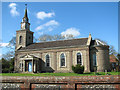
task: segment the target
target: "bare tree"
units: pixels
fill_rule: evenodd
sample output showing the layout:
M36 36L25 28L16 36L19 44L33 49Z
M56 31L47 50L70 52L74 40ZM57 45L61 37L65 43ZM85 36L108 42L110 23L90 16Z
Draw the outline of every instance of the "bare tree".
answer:
M114 46L110 45L109 46L109 55L114 54L116 57L117 55L117 53L115 49L114 50ZM107 45L109 44L107 42L97 38L94 40L98 39L96 40L99 40Z
M54 38L50 35L44 34L45 35L41 35L38 39L40 41L50 41Z
M115 49L114 50L114 46L110 45L109 46L109 53L110 55L113 54L116 56L117 56L117 53Z
M65 39L65 37L61 35L56 34L56 35L53 36L53 40L61 40Z
M39 41L44 41L42 42L47 41L51 41L60 40L69 39L73 39L75 37L71 34L65 35L66 36L55 34L57 35L53 35L43 34L45 35L41 35L38 40Z
M67 39L73 39L74 37L74 35L70 34L68 34L64 36L66 40Z
M12 37L11 41L10 39L8 46L6 47L9 48L13 51L15 50L16 42L16 37Z
M14 58L14 56L15 52L12 50L10 51L9 51L6 53L2 55L2 59L3 58L7 60L11 60L9 59Z
M33 37L33 42L35 43L39 40L37 38Z

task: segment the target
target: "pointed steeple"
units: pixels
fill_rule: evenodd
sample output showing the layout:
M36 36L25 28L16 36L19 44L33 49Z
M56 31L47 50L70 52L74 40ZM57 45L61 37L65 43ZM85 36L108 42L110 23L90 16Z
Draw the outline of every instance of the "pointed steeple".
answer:
M21 23L21 30L30 30L30 25L27 13L27 4L25 4L26 8L25 9L25 13Z
M27 13L27 4L25 4L26 7L24 17L28 18Z
M28 22L29 18L28 20L27 9L27 4L25 4L26 8L25 9L25 13L23 18L23 22Z

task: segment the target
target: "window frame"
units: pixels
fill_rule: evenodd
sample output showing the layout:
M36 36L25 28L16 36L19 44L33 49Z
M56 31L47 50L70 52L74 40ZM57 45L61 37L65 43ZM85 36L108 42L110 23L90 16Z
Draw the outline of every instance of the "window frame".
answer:
M19 44L22 44L22 36L20 36L19 39Z
M92 57L93 59L93 66L97 66L97 57L96 53L93 53ZM94 56L95 54L95 59L96 65L94 65Z
M50 55L49 54L46 54L45 57L45 67L50 67ZM48 55L48 60L49 62L47 62L47 55ZM49 63L49 66L47 66L47 63Z
M60 57L60 67L66 67L66 57L65 53L62 52L59 57ZM65 65L63 66L61 66L61 57L62 53L64 56L64 61Z
M83 65L82 54L81 52L77 52L76 55L77 59L76 57L77 64L79 64L78 61L78 53L80 53L81 59L81 64L79 65Z

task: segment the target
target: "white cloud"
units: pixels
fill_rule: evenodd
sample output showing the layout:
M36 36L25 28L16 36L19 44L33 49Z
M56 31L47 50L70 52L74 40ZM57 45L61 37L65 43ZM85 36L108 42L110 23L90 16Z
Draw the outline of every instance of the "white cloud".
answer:
M73 28L74 27L70 28L69 28L62 32L61 35L67 37L69 35L73 35L75 37L80 35L79 29Z
M41 25L39 26L35 29L37 31L43 29L43 25Z
M59 23L57 21L53 20L50 21L44 24L39 26L35 29L36 31L44 29L46 29L50 31L52 31L53 30L55 26L59 25Z
M12 16L18 16L19 14L19 13L16 9L17 4L15 3L10 3L9 6L9 8L11 8L10 12Z
M43 20L45 18L49 18L55 16L55 13L53 12L47 13L43 11L39 12L36 14L37 18Z
M50 21L45 24L45 26L49 26L58 25L59 23L57 21L53 20Z
M9 43L0 43L0 47L5 47L9 45Z

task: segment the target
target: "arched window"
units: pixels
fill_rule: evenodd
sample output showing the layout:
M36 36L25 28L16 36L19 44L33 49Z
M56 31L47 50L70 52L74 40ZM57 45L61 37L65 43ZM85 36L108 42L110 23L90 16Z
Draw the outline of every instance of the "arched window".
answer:
M59 66L65 66L65 55L63 53L60 55L60 59L61 65Z
M93 56L93 66L96 66L97 64L96 53L94 53Z
M50 65L50 59L48 53L46 56L46 66L49 67Z
M81 53L77 53L77 64L83 65L82 64L82 62Z
M19 44L23 43L22 42L22 36L20 36L19 39Z

